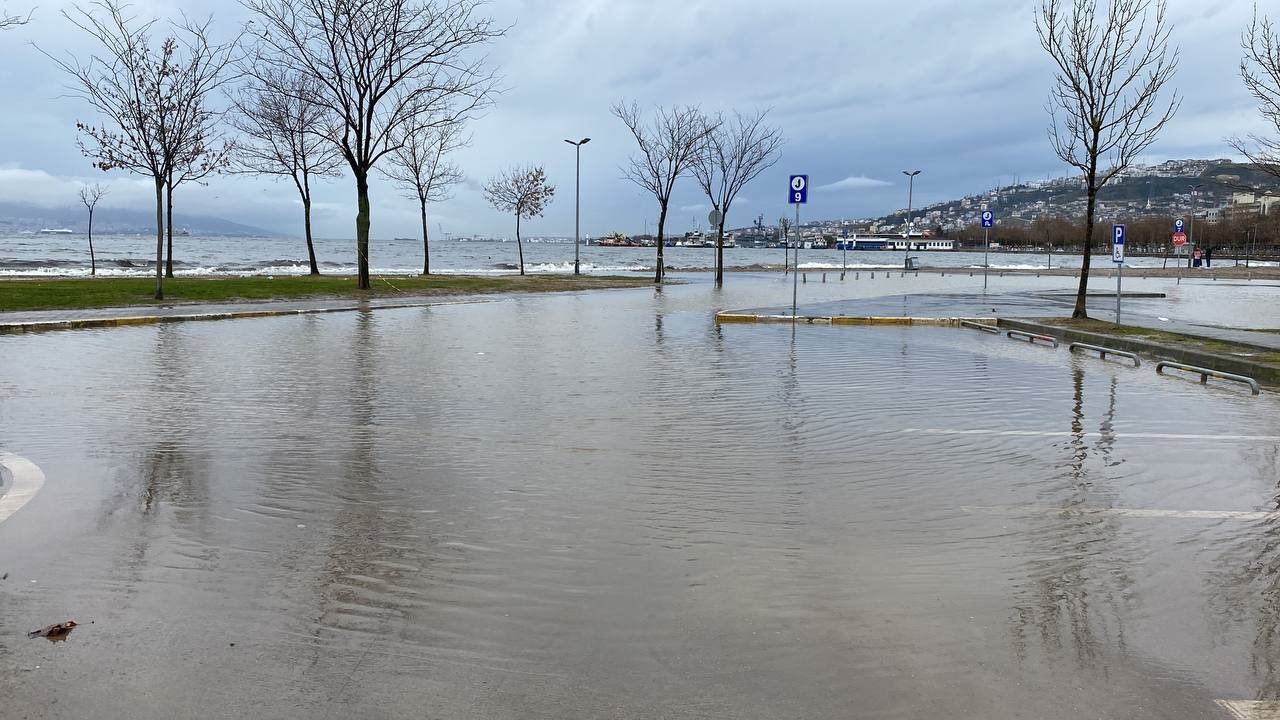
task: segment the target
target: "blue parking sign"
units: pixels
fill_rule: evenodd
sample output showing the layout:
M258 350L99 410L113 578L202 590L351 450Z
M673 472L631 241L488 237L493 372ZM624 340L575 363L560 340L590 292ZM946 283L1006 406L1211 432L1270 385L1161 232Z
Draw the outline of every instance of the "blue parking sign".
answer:
M789 203L794 204L803 204L807 203L808 175L790 175L789 192Z
M1125 224L1113 224L1113 262L1118 263L1124 263Z

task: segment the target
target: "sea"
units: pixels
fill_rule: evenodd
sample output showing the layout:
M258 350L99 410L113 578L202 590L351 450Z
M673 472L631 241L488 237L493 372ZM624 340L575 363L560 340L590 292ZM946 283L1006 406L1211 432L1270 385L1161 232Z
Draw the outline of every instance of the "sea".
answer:
M266 237L182 236L174 238L174 272L185 275L301 275L309 271L304 240ZM0 237L0 276L82 276L91 273L87 239L83 234L57 235L25 234ZM448 240L430 242L432 273L480 275L517 273L520 265L515 241ZM142 235L94 235L98 276L143 276L154 272L154 237ZM803 249L798 252L800 269L825 270L895 269L903 267L902 251ZM652 273L656 264L656 248L579 246L581 272L591 274ZM370 240L370 272L379 275L420 274L424 262L421 240ZM574 247L573 242L524 241L524 257L526 273L564 273L573 271ZM1079 254L991 251L988 261L992 270L1034 270L1080 266ZM356 266L355 240L349 238L315 239L316 254L322 274L355 274ZM725 248L725 266L731 270L775 270L794 262L779 248ZM714 267L715 248L666 247L663 259L669 270L694 272ZM912 251L925 268L982 268L984 253L967 251ZM1129 256L1125 267L1176 266L1176 258ZM1094 262L1110 264L1110 256L1096 256Z

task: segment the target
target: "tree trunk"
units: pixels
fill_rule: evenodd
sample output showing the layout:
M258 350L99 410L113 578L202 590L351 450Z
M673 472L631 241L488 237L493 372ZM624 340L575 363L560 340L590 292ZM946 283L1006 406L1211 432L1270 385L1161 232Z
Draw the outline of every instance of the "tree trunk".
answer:
M1091 244L1095 221L1097 190L1095 186L1095 178L1092 174L1087 180L1088 184L1087 197L1087 208L1080 280L1075 304L1072 315L1072 319L1088 319L1086 303L1088 281L1091 263Z
M88 242L91 258L91 276L96 276L96 262L93 245L92 238L93 209L90 207L88 219Z
M430 275L429 250L428 223L426 209L426 199L420 198L421 221L423 238L424 256L423 275Z
M717 226L717 253L715 273L715 286L718 288L723 286L724 260L724 216L722 213L721 220Z
M519 213L517 213L517 223L516 228L519 259L519 273L521 276L525 275L525 271L523 257L521 235L520 229L521 219Z
M667 212L667 203L660 203L660 214L657 227L657 256L654 283L661 283L664 275L664 269L663 252L665 243L664 238L665 219Z
M156 204L156 228L157 240L156 263L156 282L155 299L160 300L164 299L163 288L164 232L164 178L157 174L154 178L155 182Z
M173 219L172 211L173 205L173 186L171 176L166 183L167 230L167 235L168 245L166 259L165 277L169 278L173 278Z
M358 270L358 289L371 289L368 252L369 247L370 209L367 172L356 172L356 178L358 201L358 212L356 222L356 234Z
M310 267L310 275L315 276L320 275L313 242L311 216L311 200L309 188L309 183L304 173L303 180L300 190L303 202L304 214L304 229Z

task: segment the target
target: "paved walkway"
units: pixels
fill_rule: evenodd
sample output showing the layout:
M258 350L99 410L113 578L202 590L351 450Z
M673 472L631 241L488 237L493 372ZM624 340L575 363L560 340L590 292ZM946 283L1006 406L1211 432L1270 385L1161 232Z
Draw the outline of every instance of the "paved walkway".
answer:
M801 315L821 316L836 315L921 317L1017 318L1068 317L1074 302L1074 293L1033 292L974 294L914 294L850 300L808 305L801 308ZM1122 318L1124 324L1186 334L1198 337L1254 346L1267 351L1280 351L1280 333L1263 332L1170 320L1165 322L1157 317L1134 312L1125 312ZM1114 308L1114 295L1098 294L1090 298L1091 316L1105 320ZM763 314L791 314L790 306L753 309L744 311Z
M0 312L0 334L55 329L67 329L164 322L227 319L242 317L263 317L279 315L325 313L394 308L419 307L465 303L492 302L495 296L446 296L410 295L357 301L344 298L305 299L297 300L194 304L62 310Z

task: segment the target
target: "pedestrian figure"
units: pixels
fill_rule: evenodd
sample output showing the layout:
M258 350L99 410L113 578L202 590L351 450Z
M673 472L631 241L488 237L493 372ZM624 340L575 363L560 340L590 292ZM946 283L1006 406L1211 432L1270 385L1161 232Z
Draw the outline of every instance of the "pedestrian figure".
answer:
M1212 267L1211 266L1212 247L1208 247L1205 251L1204 256L1204 264L1206 268Z
M1197 268L1202 266L1202 252L1200 248L1196 248L1193 252L1193 267L1197 267Z

